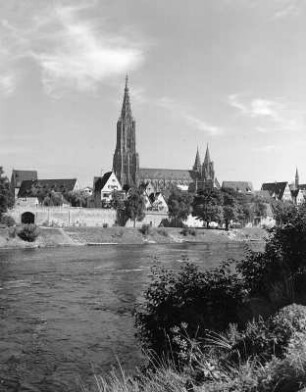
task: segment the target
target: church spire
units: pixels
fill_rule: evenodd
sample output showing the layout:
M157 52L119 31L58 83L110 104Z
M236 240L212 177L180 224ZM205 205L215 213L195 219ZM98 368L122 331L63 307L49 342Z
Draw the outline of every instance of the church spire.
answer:
M126 75L125 81L125 85L123 101L121 113L121 118L131 117L132 119L132 114L131 109L129 92L128 81L128 75Z
M211 161L210 158L210 156L208 144L207 142L207 147L205 156L203 165L206 166L208 166L209 165Z
M199 152L198 148L197 146L197 150L195 160L193 167L193 170L199 172L201 171L201 164Z
M295 182L295 188L298 189L299 187L299 177L298 170L296 167Z

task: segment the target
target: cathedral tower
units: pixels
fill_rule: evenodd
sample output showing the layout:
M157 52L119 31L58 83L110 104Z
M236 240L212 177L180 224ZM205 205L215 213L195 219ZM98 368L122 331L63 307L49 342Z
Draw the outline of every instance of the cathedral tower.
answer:
M207 146L206 152L202 168L202 174L203 188L208 188L212 189L214 187L215 183L215 177L214 164L212 160L211 162L210 155L208 145Z
M136 137L135 133L136 129L136 124L132 115L130 101L128 83L128 76L126 80L121 114L117 123L117 138L116 147L113 160L113 169L122 187L125 186L138 186L139 178L139 157L136 151Z

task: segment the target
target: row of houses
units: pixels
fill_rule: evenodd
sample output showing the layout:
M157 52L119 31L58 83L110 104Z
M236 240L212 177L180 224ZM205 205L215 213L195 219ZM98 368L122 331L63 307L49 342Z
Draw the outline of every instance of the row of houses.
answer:
M115 191L124 193L121 184L113 171L110 171L99 177L94 177L93 186L91 187L80 188L76 178L70 179L39 179L37 171L21 170L13 170L11 178L11 184L14 190L17 206L34 206L40 204L39 194L46 192L58 192L64 195L70 192L77 191L81 192L86 196L87 204L86 206L90 208L111 208L113 193ZM222 188L230 188L243 194L253 196L255 195L266 200L270 198L286 201L290 201L298 205L302 203L306 198L306 184L299 184L299 177L297 169L294 183L284 182L263 183L259 191L254 191L252 183L248 181L223 181ZM149 211L157 211L168 212L168 207L164 194L160 191L156 191L153 184L149 182L142 187L146 209ZM185 184L181 189L187 190Z
M16 199L16 205L24 207L27 206L31 207L40 204L39 196L48 192L57 192L65 196L68 192L80 191L86 197L86 207L91 208L111 208L112 204L112 199L114 191L124 194L121 184L113 171L107 172L103 176L94 178L93 187L80 188L77 179L38 179L38 175L37 171L18 170L13 170L11 179L11 183ZM161 192L156 192L151 185L147 184L142 187L146 210L149 211L157 211L167 213L168 207L165 198Z

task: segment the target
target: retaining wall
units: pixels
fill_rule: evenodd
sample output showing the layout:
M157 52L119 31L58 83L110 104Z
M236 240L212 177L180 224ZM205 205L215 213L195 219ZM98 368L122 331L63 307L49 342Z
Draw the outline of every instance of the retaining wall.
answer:
M99 209L85 208L63 207L24 206L23 206L18 206L9 212L14 219L16 223L21 223L21 217L24 212L31 212L34 216L35 224L39 225L63 227L70 226L77 226L100 227L106 225L110 227L114 225L116 220L116 211L112 209ZM144 220L140 222L136 222L136 226L139 227L143 224L148 224L157 228L163 219L167 218L167 214L163 214L154 212L150 212L145 216ZM133 227L133 221L128 221L125 227Z

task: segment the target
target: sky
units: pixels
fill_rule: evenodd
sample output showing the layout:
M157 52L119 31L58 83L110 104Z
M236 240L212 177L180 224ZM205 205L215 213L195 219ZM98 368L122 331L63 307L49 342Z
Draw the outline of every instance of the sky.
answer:
M120 113L126 73L128 73L132 110L136 123L137 150L140 158L140 167L191 169L198 146L202 160L208 143L218 181L251 181L257 190L263 182L286 181L293 182L297 166L301 182L306 183L306 2L301 0L157 0L9 0L0 4L0 163L9 177L12 169L36 169L40 178L77 178L82 186L91 185L93 177L111 169L116 140L116 124Z

